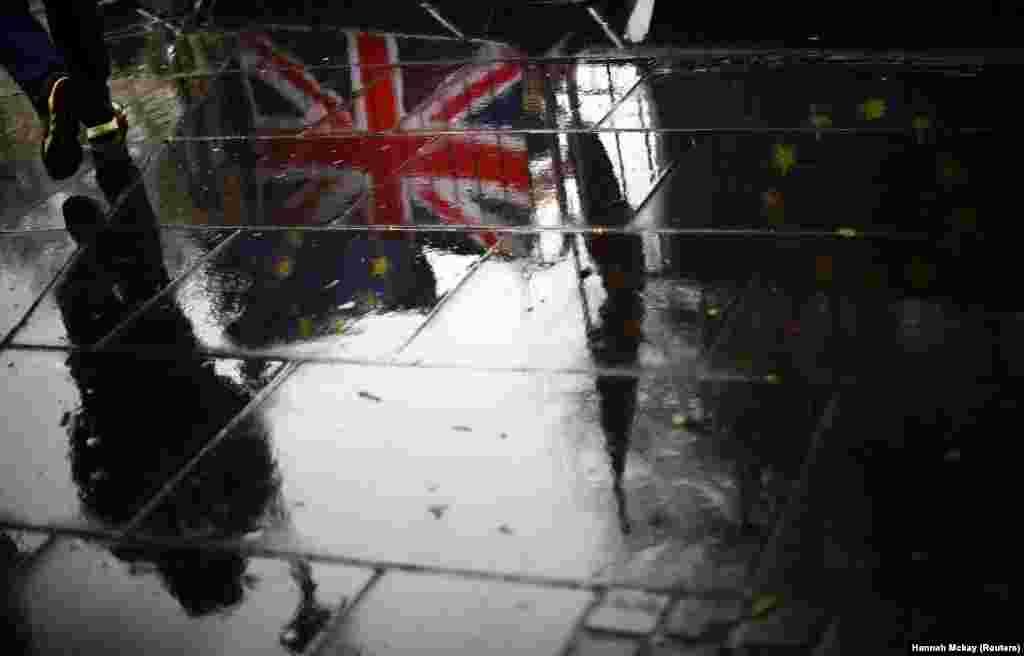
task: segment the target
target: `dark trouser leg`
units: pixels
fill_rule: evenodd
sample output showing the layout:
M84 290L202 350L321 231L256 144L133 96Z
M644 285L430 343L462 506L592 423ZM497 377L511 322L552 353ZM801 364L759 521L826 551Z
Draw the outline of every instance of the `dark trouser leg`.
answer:
M103 38L103 27L96 0L44 0L54 41L63 54L73 81L77 116L83 124L91 128L113 122L114 114L108 84L110 73L109 56ZM90 136L99 186L112 204L138 179L139 171L132 161L122 138L99 140Z
M109 57L103 38L102 22L98 12L96 0L45 0L46 12L53 39L67 64L69 72L75 84L76 110L81 121L87 126L94 126L110 121L113 117L110 94L107 84L110 73Z
M29 12L27 0L5 0L0 9L0 63L29 97L40 114L45 116L44 87L49 74L64 70L64 61L39 22Z

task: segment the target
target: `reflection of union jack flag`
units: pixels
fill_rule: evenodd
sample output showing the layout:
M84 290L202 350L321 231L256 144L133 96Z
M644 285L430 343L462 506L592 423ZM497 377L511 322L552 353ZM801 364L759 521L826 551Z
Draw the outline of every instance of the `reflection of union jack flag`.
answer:
M398 40L394 36L359 33L347 33L350 78L334 85L348 92L348 98L318 81L297 58L282 51L265 35L249 32L242 36L242 66L248 73L269 86L291 111L265 116L257 100L257 134L298 137L257 142L261 178L274 181L298 183L275 211L272 221L282 224L305 224L331 221L348 214L350 220L378 226L436 221L457 225L507 223L529 205L529 167L525 140L519 135L499 134L450 135L402 134L402 130L511 126L521 113L522 66L506 60L520 56L515 51L497 46L483 47L470 63L439 72L439 66L400 65ZM323 135L339 131L393 131L385 136L347 136L326 139ZM491 246L497 240L492 233L481 233L474 237Z

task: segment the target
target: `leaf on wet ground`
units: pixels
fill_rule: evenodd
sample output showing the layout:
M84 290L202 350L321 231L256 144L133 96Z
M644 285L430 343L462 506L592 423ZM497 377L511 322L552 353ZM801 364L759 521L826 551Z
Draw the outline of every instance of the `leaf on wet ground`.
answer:
M781 598L776 595L768 594L763 594L755 598L751 608L750 615L753 617L760 617L765 615L769 612L779 607L781 603Z

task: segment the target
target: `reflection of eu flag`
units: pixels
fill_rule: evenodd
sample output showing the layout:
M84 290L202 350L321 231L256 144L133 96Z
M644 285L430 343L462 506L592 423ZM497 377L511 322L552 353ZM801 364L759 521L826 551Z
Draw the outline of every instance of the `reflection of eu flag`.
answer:
M336 308L352 302L359 303L369 298L375 303L390 307L397 304L395 281L408 274L407 262L411 248L416 248L416 244L395 240L374 240L363 237L357 237L349 241L337 265L337 284L330 288L330 298ZM310 270L308 283L313 284L313 278L322 285L322 273Z
M251 282L236 300L242 315L227 328L228 335L240 345L259 347L281 339L309 338L326 330L335 331L338 325L321 323L341 315L350 318L372 311L427 310L437 302L436 278L423 251L422 239L378 239L345 231L305 234L296 231L265 238L250 238L240 243L236 256Z
M436 279L417 241L381 239L347 233L335 233L328 236L311 239L300 252L296 253L296 272L288 282L293 302L302 297L302 313L307 316L322 316L336 312L361 313L371 309L383 310L427 308L436 302Z

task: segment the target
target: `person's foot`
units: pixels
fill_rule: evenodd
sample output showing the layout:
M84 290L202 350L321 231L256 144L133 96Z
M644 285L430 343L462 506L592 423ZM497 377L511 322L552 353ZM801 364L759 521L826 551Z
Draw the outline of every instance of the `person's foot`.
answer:
M126 135L128 127L126 114L123 107L114 102L112 109L112 117L109 121L93 126L87 126L86 134L90 146L97 172L97 180L108 202L117 206L119 197L138 179L140 172L132 160L126 144Z
M59 74L53 76L45 89L47 114L44 123L44 136L41 147L42 160L49 175L55 180L63 180L74 174L78 169L82 160L82 149L79 140L79 126L73 107L70 78Z
M123 106L115 102L112 107L112 116L110 120L95 126L86 126L86 137L94 153L107 158L122 159L128 158L128 153L126 145L126 136L128 127L126 110Z

